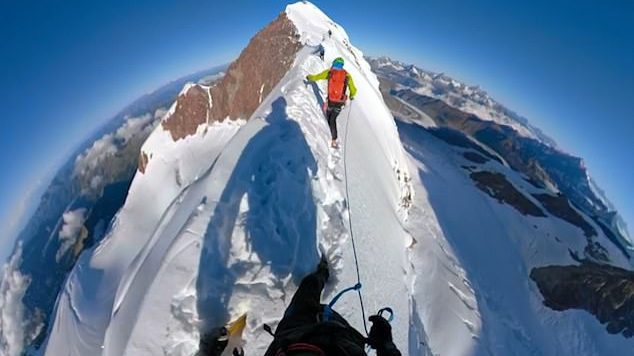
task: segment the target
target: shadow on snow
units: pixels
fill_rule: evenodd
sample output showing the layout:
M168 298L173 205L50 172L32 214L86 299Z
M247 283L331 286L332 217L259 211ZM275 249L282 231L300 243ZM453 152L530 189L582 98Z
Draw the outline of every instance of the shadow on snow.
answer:
M424 163L427 169L418 171L421 182L426 187L430 206L433 210L443 234L454 252L455 257L464 268L469 280L473 286L482 322L479 338L474 350L474 355L485 355L491 352L490 337L495 334L501 340L497 346L501 350L517 354L538 354L541 352L530 339L536 335L530 333L540 328L535 321L529 297L525 285L529 273L524 265L520 262L522 258L499 217L489 204L487 199L481 199L481 192L476 189L465 189L460 193L456 193L457 182L449 182L441 170L435 170L446 164L426 155L423 149L426 140L438 140L423 127L416 124L396 120L398 131L406 151L417 160ZM502 266L515 266L512 270ZM521 324L534 323L529 327Z
M236 283L237 278L249 269L258 268L253 262L242 261L230 262L232 239L236 225L244 227L247 250L259 258L261 268L268 265L277 282L289 276L298 281L313 269L318 259L316 243L316 208L312 193L311 178L317 174L317 164L297 122L288 119L286 112L286 100L280 97L272 105L272 111L265 119L267 124L251 138L243 150L218 202L204 237L196 286L197 292L197 307L202 330L225 324L229 317L227 307L234 291L242 287ZM262 287L262 293L266 293L267 285L257 286L255 282L248 289L252 291Z

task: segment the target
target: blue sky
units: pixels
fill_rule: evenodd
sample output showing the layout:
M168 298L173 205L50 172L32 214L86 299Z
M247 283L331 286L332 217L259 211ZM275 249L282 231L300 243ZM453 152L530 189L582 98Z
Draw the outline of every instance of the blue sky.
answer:
M630 1L519 1L487 0L481 1L420 0L416 1L314 1L331 17L345 27L355 45L370 55L387 55L437 71L441 71L470 84L478 84L505 105L529 118L531 122L556 139L566 151L585 158L588 167L630 224L634 226L634 139L634 3ZM0 79L0 103L4 113L0 133L0 163L6 172L0 176L0 232L6 229L25 207L25 197L37 195L37 183L44 183L82 140L133 99L179 76L227 62L236 57L252 35L283 11L285 1L102 1L42 1L22 0L0 3Z

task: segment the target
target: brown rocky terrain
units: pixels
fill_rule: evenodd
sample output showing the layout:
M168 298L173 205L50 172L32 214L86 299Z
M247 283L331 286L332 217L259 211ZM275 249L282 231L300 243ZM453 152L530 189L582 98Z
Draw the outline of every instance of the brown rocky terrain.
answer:
M500 158L484 149L473 140L461 132L456 130L440 127L442 128L432 128L426 129L429 133L451 145L475 151L480 155L486 157L487 160L493 160L502 164L502 160Z
M146 172L145 171L149 162L149 158L147 154L145 152L141 151L138 161L138 169L142 174Z
M549 266L534 268L531 272L530 277L537 285L544 298L544 305L552 309L560 311L571 309L580 309L588 311L596 317L602 324L606 324L607 332L614 334L620 333L629 338L634 336L634 272L611 266L582 261L582 265L558 266Z
M495 172L481 171L473 172L469 175L474 181L479 189L501 202L512 206L522 214L540 217L544 217L546 216L541 209L514 187L506 178L503 174Z
M596 236L597 234L596 230L574 209L568 199L562 194L555 195L545 194L533 194L534 197L541 202L544 207L549 213L578 227L583 231L586 237Z
M463 157L475 163L482 164L486 163L489 159L486 158L474 152L473 152L468 151L463 153Z
M163 121L162 125L165 130L169 131L172 137L175 141L186 137L196 132L198 126L209 121L210 108L209 103L210 99L208 89L198 85L194 85L183 94L179 95L176 101L176 106L173 114Z
M294 61L295 56L301 47L294 24L283 13L275 20L254 36L238 58L228 68L225 76L215 85L210 88L198 85L193 86L183 94L178 97L175 112L162 123L164 129L170 132L173 140L179 140L195 133L199 125L208 122L222 121L227 118L232 120L249 118L262 101L289 70Z

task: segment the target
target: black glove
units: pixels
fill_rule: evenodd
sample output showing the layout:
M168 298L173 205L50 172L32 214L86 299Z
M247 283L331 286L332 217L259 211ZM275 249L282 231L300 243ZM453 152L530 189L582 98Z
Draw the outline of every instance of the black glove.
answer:
M203 335L200 340L199 347L199 356L219 356L223 351L226 347L228 343L228 331L224 326L219 328L215 328L208 332Z
M377 351L377 356L400 356L401 354L394 344L392 337L391 325L386 319L379 315L374 315L369 318L372 324L368 338L368 344Z
M373 315L368 319L372 322L372 326L368 338L369 343L372 348L376 349L392 341L392 337L391 326L387 320L379 315Z

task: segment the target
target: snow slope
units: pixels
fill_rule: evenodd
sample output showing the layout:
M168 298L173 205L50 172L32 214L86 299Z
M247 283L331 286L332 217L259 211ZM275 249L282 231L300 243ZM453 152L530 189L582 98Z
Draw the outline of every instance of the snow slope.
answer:
M582 311L556 312L543 306L541 294L528 276L533 267L551 264L564 265L575 264L568 251L583 251L585 238L577 227L550 216L545 218L522 215L512 207L498 202L476 188L464 167L473 164L462 156L464 149L451 146L433 136L415 123L399 122L399 130L403 144L411 160L412 183L416 192L408 223L408 230L417 242L408 250L415 279L412 289L412 298L417 302L414 312L424 325L427 335L427 343L434 355L554 355L558 354L593 355L624 355L629 353L634 343L620 335L609 335L594 317ZM533 193L538 189L525 182L522 176L495 161L488 161L481 169L503 173L518 190ZM609 253L624 267L630 265L611 244L605 244L610 248Z
M395 342L405 355L449 355L622 354L632 346L622 336L608 335L594 317L580 311L555 312L542 306L540 294L528 277L531 268L551 263L573 263L567 249L582 250L586 241L578 228L558 219L525 216L491 198L476 187L463 166L469 164L458 149L440 141L413 122L396 122L381 98L377 79L360 51L351 45L345 31L309 2L288 5L286 12L304 44L291 68L247 122L202 124L195 135L174 142L159 125L142 148L151 161L143 173L137 173L125 204L103 242L80 258L58 299L54 324L50 327L44 355L194 355L200 332L248 313L244 338L246 355L261 355L272 340L262 327L265 322L275 328L302 277L315 268L320 250L325 251L333 269L322 300L327 301L338 291L357 283L351 236L356 241L366 316L385 306L393 307L396 317L392 324ZM321 109L326 83L304 83L306 74L320 72L341 55L359 90L356 99L344 108L338 120L342 149L329 149L329 132ZM358 298L348 293L334 307L358 329L364 330ZM491 161L480 167L503 173L517 188L530 192L533 187L506 166ZM315 53L318 45L325 47L324 62Z
M83 255L60 296L45 355L91 354L116 355L191 355L197 346L198 329L221 324L249 309L248 325L245 333L247 354L259 354L271 340L261 329L262 323L276 324L301 278L316 266L319 247L326 252L333 265L333 281L324 298L357 282L347 224L351 212L358 246L367 312L389 304L397 314L394 327L402 331L408 329L408 276L404 274L407 237L402 228L403 198L409 196L404 155L392 116L382 101L376 80L360 52L351 46L345 32L311 4L298 3L287 8L287 16L295 23L306 47L298 54L294 66L243 127L225 123L199 128L197 135L173 143L159 126L142 149L151 156L146 172L136 176L128 198L108 236L93 252ZM342 138L349 131L345 145L350 202L346 201L342 152L331 152L328 146L328 131L321 109L323 87L304 84L303 77L322 70L335 56L343 56L359 90L358 98L341 113L340 124ZM357 297L347 295L336 308L362 331L363 327ZM334 35L324 40L326 63L313 54L317 40L323 39L329 27ZM407 344L407 333L396 333L397 344Z

